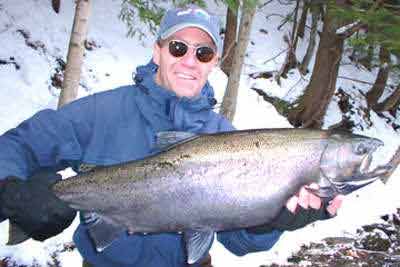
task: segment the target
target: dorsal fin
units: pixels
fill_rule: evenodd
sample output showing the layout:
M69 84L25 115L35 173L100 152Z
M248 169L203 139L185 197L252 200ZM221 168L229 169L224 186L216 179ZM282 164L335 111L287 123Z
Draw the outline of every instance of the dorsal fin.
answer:
M190 140L197 137L199 135L194 133L181 131L167 131L163 132L158 132L156 135L156 147L161 150L164 150L180 142Z

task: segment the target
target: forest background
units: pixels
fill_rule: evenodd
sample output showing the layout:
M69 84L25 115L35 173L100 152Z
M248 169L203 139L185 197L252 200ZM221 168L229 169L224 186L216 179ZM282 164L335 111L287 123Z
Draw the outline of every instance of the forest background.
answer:
M15 126L38 110L48 107L54 108L79 97L130 82L130 74L137 65L145 64L151 54L151 46L157 26L164 11L170 6L193 2L206 7L220 16L222 24L221 34L224 38L224 49L220 69L212 77L219 101L219 110L240 128L275 127L339 128L380 138L385 141L385 150L381 152L384 163L395 158L398 146L400 90L399 68L400 38L400 1L286 1L280 0L238 2L234 1L129 1L93 2L89 0L76 1L75 5L62 1L47 3L31 1L0 2L1 26L0 78L3 85L0 122L1 132ZM18 247L11 251L7 249L2 250L7 259L15 258ZM29 10L36 12L41 18L29 17ZM71 35L71 27L77 27L76 36ZM72 90L64 100L63 94ZM253 105L254 100L262 109ZM108 20L111 25L101 24Z

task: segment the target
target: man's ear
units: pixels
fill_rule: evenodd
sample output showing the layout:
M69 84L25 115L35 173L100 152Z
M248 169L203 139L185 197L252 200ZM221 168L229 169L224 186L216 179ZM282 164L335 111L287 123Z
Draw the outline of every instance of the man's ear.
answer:
M221 58L218 54L215 58L214 67L216 67L220 65L221 61Z
M220 62L221 62L219 55L215 56L212 60L212 62L209 62L213 65L213 69L218 66L220 66Z
M156 65L160 65L160 62L161 48L157 42L155 42L153 48L153 60Z

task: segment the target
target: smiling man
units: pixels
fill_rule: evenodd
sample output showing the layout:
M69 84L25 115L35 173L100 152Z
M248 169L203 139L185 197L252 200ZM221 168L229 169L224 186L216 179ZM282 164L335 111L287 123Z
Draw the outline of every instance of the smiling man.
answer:
M194 6L185 9L171 10L167 12L161 23L157 42L154 46L153 57L154 62L159 66L155 79L156 83L175 92L180 97L184 96L190 98L198 96L206 83L210 72L217 65L219 56L222 50L222 43L219 34L219 25L217 17L212 16L202 9Z
M37 240L44 240L61 232L69 225L75 216L75 212L54 196L47 185L60 178L54 173L69 166L79 173L88 165L106 166L143 158L155 151L157 133L164 131L184 131L196 133L211 133L234 130L230 122L213 111L215 102L213 89L207 81L208 76L219 61L222 48L218 18L196 6L169 10L164 17L153 50L153 58L147 65L138 67L135 77L135 84L117 88L80 99L57 110L43 110L0 137L0 218L9 218L11 222L19 225L25 233ZM97 252L87 232L92 223L81 217L81 222L74 235L76 246L88 265L99 267L169 267L186 266L186 254L182 235L175 233L165 233L144 235L140 233L125 233L101 252ZM273 223L248 229L241 229L217 233L218 240L229 250L236 255L271 249L283 231L298 229L313 221L328 218L335 213L341 202L337 200L327 207L316 197L303 188L298 194L289 200L287 206ZM202 260L194 266L207 266L211 264L209 255L204 255Z
M217 50L216 46L213 41L207 33L200 29L195 27L189 27L178 31L167 39L158 41L154 48L153 60L159 67L155 79L158 84L175 92L180 97L185 96L191 98L198 96L206 82L209 74L216 65L218 61Z

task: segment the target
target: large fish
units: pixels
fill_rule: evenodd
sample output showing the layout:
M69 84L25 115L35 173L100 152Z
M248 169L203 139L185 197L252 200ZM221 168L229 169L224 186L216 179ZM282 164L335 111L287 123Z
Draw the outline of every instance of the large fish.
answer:
M73 208L84 212L90 234L98 251L102 251L122 233L182 232L186 242L188 263L194 263L209 249L216 231L245 228L267 223L274 219L290 197L304 185L316 182L321 187L315 193L324 198L330 199L338 194L347 194L375 180L387 170L383 166L369 172L371 154L383 143L377 139L342 132L301 129L255 129L194 136L163 149L161 152L143 159L109 167L100 167L88 172L56 183L53 190L58 197L66 202ZM177 141L172 134L161 134L159 139L168 145Z

